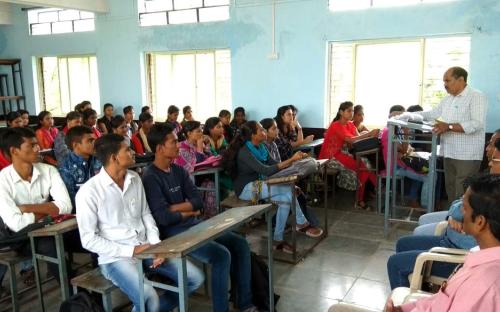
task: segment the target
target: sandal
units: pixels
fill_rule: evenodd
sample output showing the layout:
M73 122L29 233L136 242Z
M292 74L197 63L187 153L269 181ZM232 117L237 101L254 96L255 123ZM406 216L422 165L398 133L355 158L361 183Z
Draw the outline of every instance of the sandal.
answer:
M276 250L282 251L283 252L287 254L293 254L294 251L293 246L290 245L290 244L283 240L284 241L274 241L273 243L275 251Z

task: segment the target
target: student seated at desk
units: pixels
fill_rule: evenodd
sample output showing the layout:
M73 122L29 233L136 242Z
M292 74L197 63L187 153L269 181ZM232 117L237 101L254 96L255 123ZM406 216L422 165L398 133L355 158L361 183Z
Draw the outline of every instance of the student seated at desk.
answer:
M128 135L128 127L127 122L124 117L120 115L116 115L111 119L111 123L112 133L117 134L123 136L125 140L130 147L131 144L131 140L129 136Z
M36 131L36 137L39 145L42 150L51 149L54 147L54 141L58 133L58 129L54 127L54 121L50 112L46 111L43 111L38 114L39 127ZM43 157L43 160L47 163L54 165L57 165L57 160L53 157L48 155Z
M262 126L266 131L267 139L263 143L266 147L268 151L270 157L277 163L281 162L279 151L275 141L279 134L279 130L275 120L271 118L266 118L260 121ZM307 208L307 199L303 191L296 185L297 199L302 212L306 218L310 223L312 227L319 227L320 223L313 211Z
M208 148L211 155L216 156L220 154L227 149L228 145L224 135L224 128L222 123L218 117L212 117L207 119L204 125L203 131L205 143Z
M276 140L277 145L279 150L281 160L284 161L292 157L294 148L299 146L305 144L312 142L315 136L311 135L304 138L302 128L296 116L294 117L293 111L291 105L286 105L281 107L277 111L276 117L274 118L277 124L279 130L279 134Z
M357 166L356 160L353 155L349 154L348 149L354 142L367 138L373 137L377 138L379 134L379 129L374 129L367 133L360 135L358 131L351 120L353 116L353 103L348 101L341 103L337 115L327 130L321 150L318 159L329 159L334 158L345 167L356 172L358 176L358 197L356 200L356 207L359 209L367 209L371 208L365 202L365 190L366 184L369 180L375 187L376 183L376 175L372 172L367 171L366 165L362 162Z
M160 242L159 232L147 203L143 185L138 174L127 169L130 165L134 164L134 153L121 135L109 134L97 139L94 146L97 158L103 163L104 167L99 173L82 186L76 196L77 220L83 247L98 254L98 261L103 275L125 293L134 305L133 311L138 311L140 307L138 271L136 265L138 260L133 257L152 245ZM144 285L146 311L169 311L178 305L178 294L166 290L159 298L152 285ZM166 261L162 258L142 260L145 271L156 273L178 283L177 266L173 261ZM190 293L199 287L203 281L203 273L191 263L187 262L187 286Z
M412 146L403 140L408 140L409 133L409 129L397 127L395 130L395 136L399 139L395 142L397 151L396 156L396 164L395 175L398 176L405 177L411 180L409 198L410 202L409 205L414 208L419 208L421 204L426 207L428 203L428 184L427 174L417 172L403 162L402 158L410 154L413 150ZM388 170L387 165L389 130L387 126L380 132L380 138L383 156L386 166L386 170ZM405 108L400 105L395 105L390 108L389 114L389 118L400 115L405 112Z
M355 105L353 110L354 110L352 121L359 133L362 134L369 132L369 131L363 123L364 119L364 109L362 105Z
M223 159L223 166L226 170L234 179L234 188L236 193L240 199L256 201L269 198L268 187L264 179L276 173L280 170L289 166L294 162L307 156L307 154L300 152L296 152L290 159L278 163L270 157L266 148L263 143L266 139L266 131L257 121L250 121L241 126L240 132L233 141ZM274 235L274 243L276 248L286 253L293 253L293 247L284 240L284 230L289 213L293 197L291 189L289 185L271 185L271 200L276 201L278 205ZM300 209L296 210L296 229L311 237L318 237L322 235L323 231L320 227L312 227ZM300 206L296 201L296 207Z
M66 125L61 132L59 131L54 141L54 152L56 159L58 162L58 167L62 163L68 154L69 154L70 150L66 144L65 139L67 133L69 129L76 126L80 126L82 123L82 114L76 111L71 111L66 116Z
M196 121L185 121L183 128L183 134L186 139L179 144L179 155L174 159L174 163L184 168L189 174L192 180L196 183L193 174L196 164L205 161L210 154L207 150L203 141L203 135L200 122ZM217 214L217 206L215 193L212 191L203 191L202 195L204 204L203 211L203 218L209 218ZM215 189L214 181L208 178L201 177L201 181L198 181L200 187L205 188Z
M233 112L233 118L230 123L230 126L233 130L233 134L236 135L239 131L240 127L246 122L246 112L244 108L242 107L236 107Z
M28 127L29 125L29 112L27 110L23 109L19 109L17 112L20 114L23 122L22 123L22 127Z
M55 216L59 214L66 214L71 212L71 202L64 184L56 168L48 164L40 163L38 153L40 149L34 132L28 128L12 128L2 133L1 144L2 152L12 160L12 164L3 169L0 173L0 197L2 201L2 206L0 210L0 216L5 224L11 231L16 232L48 216ZM35 240L38 252L56 258L56 248L53 238L42 237ZM58 264L48 263L48 271L59 280ZM18 253L30 255L31 251L29 241L18 249ZM6 266L0 266L0 284L6 270Z
M181 131L182 131L182 127L180 123L178 121L179 113L179 109L178 107L174 105L170 105L168 108L167 113L167 118L165 122L174 128L174 132L180 139L180 141L185 140L183 139Z
M59 166L59 171L68 191L72 204L73 209L72 213L75 213L75 197L77 192L81 186L100 171L102 166L101 162L94 156L94 142L96 138L91 129L85 126L74 126L68 131L65 137L66 144L70 150L69 154Z
M20 113L18 112L12 111L7 114L6 119L7 123L7 127L8 128L4 128L0 129L1 133L9 128L18 128L23 127L23 120ZM3 151L0 150L0 170L6 167L11 164L11 162L9 158L8 158L4 155Z
M105 103L103 107L103 116L97 120L97 126L99 130L102 134L105 134L112 133L112 130L111 121L114 115L114 108L113 104L109 103Z
M224 136L226 140L226 142L231 142L234 137L235 133L234 129L230 126L231 114L228 110L222 109L219 113L219 118L223 126L224 132Z
M187 230L201 221L197 218L203 205L200 194L190 178L188 173L181 167L173 163L179 154L178 141L173 128L165 124L158 124L153 127L148 135L148 139L152 148L155 152L155 161L144 170L143 181L145 187L147 200L151 208L152 213L159 227L162 238L167 238ZM237 301L236 307L241 311L249 312L256 310L252 303L250 255L250 249L247 240L232 232L227 232L213 241L206 244L191 252L190 256L204 263L211 264L212 275L211 273L213 311L220 311L225 312L229 311L228 293L229 272L236 279Z
M82 117L83 125L87 126L87 127L91 128L96 138L99 138L102 134L96 126L97 120L97 112L91 108L86 110L82 113Z
M153 117L149 112L144 112L140 114L139 119L141 126L138 132L133 135L131 141L132 147L137 154L142 155L146 153L153 153L150 147L147 139L147 135L154 123Z

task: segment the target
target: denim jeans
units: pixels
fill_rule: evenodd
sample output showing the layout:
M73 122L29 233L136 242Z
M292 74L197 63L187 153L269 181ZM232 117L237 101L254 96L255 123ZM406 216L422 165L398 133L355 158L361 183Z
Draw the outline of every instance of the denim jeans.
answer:
M131 258L100 265L103 276L109 280L123 291L133 303L133 311L139 311L140 300L139 293L139 273L136 265L138 260ZM170 291L166 291L159 297L152 285L144 284L144 291L146 311L169 311L178 306L178 294ZM143 267L145 271L152 272L168 278L178 284L177 265L172 261L166 261L159 267L155 269L150 269L153 259L147 259L143 261ZM187 260L187 284L188 292L191 293L203 284L204 276L201 270Z
M274 232L274 240L278 241L282 241L284 236L284 231L290 210L293 195L289 185L273 185L271 188L271 200L277 202L278 206L276 217L276 224ZM253 182L249 182L244 188L242 192L239 196L240 199L247 200L251 200L253 196L252 190ZM296 224L305 224L307 221L299 206L297 199L296 202ZM262 187L262 191L259 199L265 199L269 197L268 187L266 183L263 183Z
M215 240L200 247L190 253L191 257L207 264L211 264L211 277L213 312L229 312L229 306L228 293L229 289L229 272L237 284L232 287L236 286L237 302L238 309L243 310L252 306L251 275L250 249L247 240L240 235L230 232L224 234Z
M416 235L434 235L435 229L437 224L442 221L446 220L449 211L439 211L435 212L427 213L421 216L420 217L418 222L419 226L415 228L413 234Z
M423 174L419 174L412 170L398 166L397 165L396 171L396 175L406 177L412 180L412 184L411 184L409 197L413 200L418 200L420 195L420 201L422 206L427 207L428 205L428 182L427 175ZM420 181L422 184L421 194L418 193L419 187Z
M399 287L409 287L409 283L408 276L413 272L416 260L416 259L420 253L425 252L434 247L438 247L457 248L442 236L421 236L411 235L401 237L396 244L396 254L392 255L388 260L387 267L391 289ZM430 274L442 277L448 277L452 272L456 266L456 264L445 263L441 262L434 262Z

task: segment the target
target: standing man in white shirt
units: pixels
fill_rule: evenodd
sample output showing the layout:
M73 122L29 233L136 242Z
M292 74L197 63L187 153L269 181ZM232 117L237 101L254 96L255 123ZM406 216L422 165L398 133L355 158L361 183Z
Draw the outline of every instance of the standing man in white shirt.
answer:
M134 163L134 153L125 141L124 137L116 134L108 134L96 140L94 145L96 156L103 164L103 169L95 176L82 186L76 196L76 204L77 218L82 244L87 249L98 254L98 260L101 271L106 278L111 281L127 295L134 305L134 311L139 310L139 279L136 262L141 261L133 257L149 247L160 242L158 230L147 203L143 186L138 174L127 169ZM147 311L169 311L178 305L178 295L167 290L159 298L153 287L149 285L144 285L145 302ZM163 258L143 260L144 270L159 274L177 282L177 266L172 262L165 262ZM192 292L202 284L204 279L203 273L195 266L188 261L187 265L188 285L188 291Z
M28 128L13 128L5 131L0 138L2 152L12 160L12 164L4 168L0 173L0 199L2 203L0 210L0 216L9 230L16 232L48 216L71 213L72 205L66 188L56 168L50 165L39 162L39 146L34 132ZM36 243L38 251L49 256L56 257L55 241L51 238L37 238ZM48 263L49 272L59 280L58 264ZM29 241L17 251L23 254L31 254ZM0 265L0 285L6 268Z
M465 178L478 172L482 161L485 142L485 131L487 104L487 97L479 91L472 89L467 83L468 72L460 67L452 67L445 72L443 79L445 89L449 95L444 98L437 107L429 111L413 113L421 115L425 120L436 120L433 131L441 135L440 148L444 159L445 183L449 203L460 197L463 193L462 185ZM406 113L396 118L401 119L414 119L414 115Z

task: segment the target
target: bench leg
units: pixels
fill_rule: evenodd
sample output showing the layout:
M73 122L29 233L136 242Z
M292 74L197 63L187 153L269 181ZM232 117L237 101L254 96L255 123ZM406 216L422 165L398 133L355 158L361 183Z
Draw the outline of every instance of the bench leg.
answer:
M112 312L112 300L111 293L106 293L102 294L102 301L104 309L105 312Z
M10 280L11 302L12 300L12 311L18 312L19 310L19 306L17 294L17 281L15 269L15 265L9 265L8 268L9 268Z

